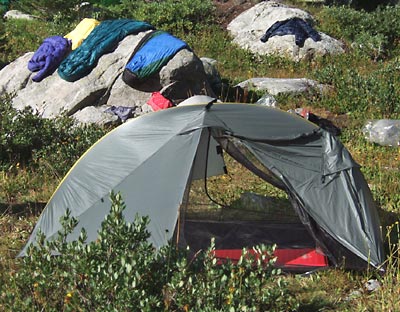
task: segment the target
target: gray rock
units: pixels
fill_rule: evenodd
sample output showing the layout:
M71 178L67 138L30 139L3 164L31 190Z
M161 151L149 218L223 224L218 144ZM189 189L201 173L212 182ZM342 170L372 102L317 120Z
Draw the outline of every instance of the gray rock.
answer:
M110 90L108 98L104 100L105 104L109 106L115 105L131 107L140 107L149 100L151 96L151 92L145 92L130 87L126 85L126 83L122 79L120 74ZM116 104L120 102L122 104Z
M313 17L307 12L297 8L290 7L282 3L271 1L263 1L244 12L231 21L227 28L233 37L233 41L241 47L254 53L261 55L269 55L274 54L289 58L296 61L313 59L317 55L322 56L328 54L338 54L344 52L343 44L339 41L319 31L322 40L316 41L310 38L306 39L303 48L296 45L294 35L274 36L264 43L260 39L265 33L275 22L297 17L306 21L312 26L314 23Z
M5 94L12 96L22 89L23 89L29 84L33 82L30 79L31 73L27 67L28 62L32 57L34 53L32 52L28 52L17 59L5 67L0 71L0 94L4 95Z
M346 301L358 300L362 295L362 291L360 290L356 290L352 291L350 294L343 299Z
M208 80L212 88L215 93L219 93L221 89L222 85L222 80L217 68L217 60L210 58L206 57L202 57L201 59L205 72L207 76L207 80Z
M262 105L270 107L277 107L278 105L276 100L271 94L267 93L266 92L261 98L257 100L256 104Z
M8 10L3 16L4 19L22 19L31 20L36 19L36 17L32 15L24 13L20 11L16 10Z
M310 3L317 4L321 4L325 3L325 0L297 0L297 2Z
M303 78L251 78L236 85L236 87L239 87L243 89L258 91L267 91L271 95L276 95L285 93L290 94L305 92L312 89L317 89L322 92L328 87L320 84L314 80Z
M178 102L194 94L203 94L214 95L209 83L201 60L192 52L188 50L182 50L173 57L160 71L159 76L149 80L137 88L133 88L124 83L122 79L122 74L126 64L134 49L146 32L135 35L127 36L112 53L106 54L100 58L96 67L86 76L74 82L64 80L55 72L38 83L32 81L31 76L35 74L28 71L27 65L34 52L27 53L5 67L0 72L0 95L11 95L13 107L20 110L28 106L45 118L53 118L61 114L74 115L78 123L96 122L102 124L110 122L101 114L93 113L98 110L86 109L92 107L96 108L101 106L108 107L114 106L135 107L136 115L150 111L149 107L145 106L150 97L152 92L163 90L173 102ZM94 114L88 119L88 113Z
M103 125L108 125L119 122L118 121L118 116L114 115L115 114L107 113L105 112L107 108L108 107L103 106L99 107L89 106L90 107L86 107L79 111L75 113L72 117L76 120L78 125L82 125L95 123Z
M222 102L217 99L209 96L201 95L195 95L197 96L193 96L183 101L179 104L179 106L192 105L203 104L207 104L215 101L216 102Z
M185 49L178 52L175 57L170 60L160 71L160 82L163 87L169 87L164 89L162 94L177 103L194 95L207 95L214 96L214 93L207 79L207 78L202 61L193 53Z
M379 281L375 279L369 279L364 285L366 291L371 292L379 290L381 287L381 285Z

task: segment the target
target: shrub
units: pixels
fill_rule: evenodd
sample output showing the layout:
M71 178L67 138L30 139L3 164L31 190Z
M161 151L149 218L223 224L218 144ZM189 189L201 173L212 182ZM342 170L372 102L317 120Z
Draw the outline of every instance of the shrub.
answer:
M116 5L120 4L120 0L94 0L90 2L93 4L97 4L107 6Z
M326 108L337 112L346 113L350 112L355 113L362 114L364 118L396 118L400 112L399 98L400 100L400 73L396 69L398 65L396 61L386 63L380 63L373 67L368 68L368 71L356 67L351 63L352 56L341 56L315 72L315 79L321 83L331 85L333 89L332 93L316 99L320 103L316 103L317 106Z
M39 164L44 161L48 164L51 164L52 170L56 172L58 176L63 176L85 151L89 149L92 145L109 131L112 127L102 127L95 124L90 124L77 126L71 117L61 116L51 121L53 129L51 139L49 143L42 146L42 148L34 151L33 158L34 162Z
M28 108L21 111L17 111L13 109L9 101L5 101L0 107L0 164L17 163L26 163L32 156L32 150L39 149L51 141L52 130L52 124L49 120L43 119L37 114L33 113L32 109Z
M153 25L157 28L174 33L189 32L199 28L199 25L213 22L214 8L212 1L196 0L185 0L179 1L173 0L147 1L143 0L139 1L121 0L121 4L110 8L115 16L129 18L146 21Z
M25 257L17 259L18 269L10 274L9 279L3 286L1 297L3 307L8 310L63 311L202 311L288 311L297 307L297 303L288 289L286 282L278 275L279 271L273 268L274 258L264 262L265 254L274 250L265 246L255 247L257 258L242 257L237 265L230 263L219 265L213 255L213 245L203 254L188 261L186 252L179 252L171 245L156 251L148 241L150 234L146 228L149 221L147 217L136 216L134 222L130 223L125 220L123 214L125 207L120 194L111 193L112 204L110 213L104 218L97 241L85 244L86 235L83 229L78 240L69 242L65 239L77 224L77 220L68 213L60 220L63 227L55 240L47 241L42 234L35 245L31 245Z
M83 1L77 0L38 0L34 1L24 0L20 0L16 1L13 1L12 5L13 7L22 11L38 17L47 21L53 21L59 17L61 17L64 19L75 19L78 13L77 9L82 2Z
M367 298L361 298L365 300L357 300L357 305L354 310L361 311L361 310L368 311L398 311L398 295L400 292L400 286L398 282L400 278L400 225L398 220L396 222L386 227L383 231L385 235L384 237L387 249L387 259L385 263L386 273L381 276L377 276L376 280L378 283L378 288L371 292Z
M179 310L208 311L294 311L298 305L292 294L288 291L288 282L280 275L280 270L274 268L275 258L268 259L267 255L272 253L275 248L262 245L253 247L254 255L244 250L237 264L229 262L218 264L217 259L212 256L215 247L212 240L210 248L197 259L195 263L187 263L184 259L177 265L168 283L164 288L164 292L167 296L166 304L168 308L174 311Z
M27 52L33 52L39 47L45 38L55 35L63 35L70 31L72 28L71 24L67 22L59 23L48 23L42 20L33 20L11 19L0 23L0 63L1 67L16 59L20 56Z
M15 164L24 165L33 164L45 158L47 162L53 164L52 169L57 171L58 175L62 176L83 153L96 141L109 130L92 124L90 125L77 127L72 118L63 116L53 119L42 118L36 111L36 113L30 108L26 108L22 111L18 111L13 108L9 100L3 100L0 106L0 167L7 168Z
M321 31L325 32L336 38L345 40L350 43L355 42L359 44L364 43L364 46L369 46L373 43L374 49L380 48L381 56L387 56L391 51L396 50L398 43L398 39L400 35L400 27L396 21L400 18L400 5L393 7L382 7L372 12L360 11L346 7L326 7L318 13L317 17Z
M393 5L398 4L398 0L371 0L367 1L359 0L327 0L326 3L328 5L340 5L338 6L348 5L355 9L371 11L381 6Z

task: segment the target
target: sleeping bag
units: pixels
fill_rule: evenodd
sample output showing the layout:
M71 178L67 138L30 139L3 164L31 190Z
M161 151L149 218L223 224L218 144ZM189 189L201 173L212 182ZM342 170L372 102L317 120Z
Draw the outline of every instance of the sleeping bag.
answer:
M100 24L101 23L97 20L92 18L84 18L75 28L75 29L70 32L66 35L64 37L71 40L72 42L72 50L74 50L78 47L80 46L84 39L88 38L87 37L94 28Z
M71 42L67 39L60 36L53 36L45 39L29 61L28 64L28 69L32 72L39 72L31 79L36 82L40 82L42 80L46 77L54 73L57 68L66 56L71 50Z
M169 60L173 58L176 53L182 49L190 47L183 41L164 31L159 30L155 30L144 37L139 43L133 52L125 67L122 78L125 83L132 87L139 83L143 83L148 78L159 71L163 66L167 64Z
M73 50L63 61L58 68L58 74L65 80L72 82L77 80L89 74L97 64L100 57L115 50L122 39L129 35L136 34L143 31L154 29L153 26L145 22L128 19L118 19L116 20L107 20L102 22L97 26L93 30L77 49Z

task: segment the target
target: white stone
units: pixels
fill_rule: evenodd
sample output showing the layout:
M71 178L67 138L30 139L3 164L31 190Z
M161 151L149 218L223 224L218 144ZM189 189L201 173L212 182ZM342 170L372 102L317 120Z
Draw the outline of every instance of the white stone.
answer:
M271 37L268 41L264 43L260 39L265 33L275 22L282 21L296 17L305 20L312 27L314 23L314 18L307 12L298 8L290 7L284 4L272 1L262 1L238 16L226 27L233 37L233 42L237 44L242 48L260 55L269 55L273 54L289 58L298 61L306 59L308 60L313 59L316 55L336 54L344 52L343 44L339 41L319 31L321 41L315 41L311 38L307 38L302 48L296 45L294 35L277 36Z

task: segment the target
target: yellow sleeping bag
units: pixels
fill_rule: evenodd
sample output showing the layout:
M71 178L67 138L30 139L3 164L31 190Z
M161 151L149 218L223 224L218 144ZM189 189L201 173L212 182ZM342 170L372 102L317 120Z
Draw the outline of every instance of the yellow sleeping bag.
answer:
M64 37L72 41L72 50L74 50L78 47L80 46L83 41L97 25L101 24L98 20L91 18L84 18L76 27L75 29L66 35Z

